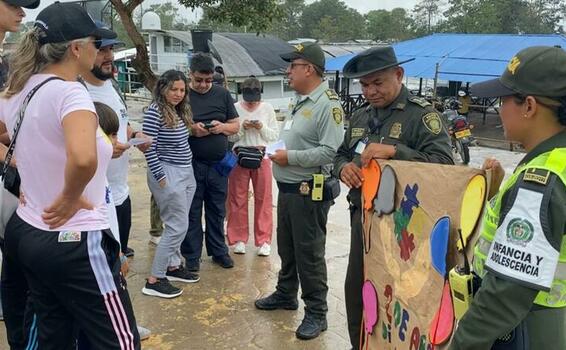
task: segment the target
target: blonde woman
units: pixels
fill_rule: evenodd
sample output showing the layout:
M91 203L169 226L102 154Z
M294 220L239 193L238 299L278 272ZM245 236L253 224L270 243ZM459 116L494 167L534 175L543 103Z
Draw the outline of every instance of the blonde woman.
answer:
M154 91L154 101L149 107L144 117L143 133L153 138L151 147L145 154L148 165L148 185L160 211L160 215L165 227L155 253L151 273L142 291L146 295L168 298L173 298L182 294L183 289L173 286L169 281L176 281L188 283L198 282L199 278L197 274L188 271L182 263L180 248L189 227L189 211L196 189L196 183L192 166L192 153L188 141L191 115L188 103L187 80L182 72L170 69L159 78Z
M72 349L74 345L73 329L78 325L96 349L140 349L139 338L128 294L120 278L119 244L110 233L105 196L106 170L112 154L112 144L99 128L94 106L86 89L76 80L79 73L92 68L101 39L116 37L112 32L98 29L88 13L78 4L54 3L40 12L32 30L25 34L11 60L11 69L6 88L0 99L0 133L7 129L12 140L16 139L15 154L21 179L21 189L25 196L25 204L21 203L7 225L2 276L3 282L13 288L20 288L23 294L29 285L36 317L38 337L33 344L41 349ZM3 305L13 303L11 294L3 294ZM14 316L6 310L5 317L7 321ZM25 111L20 123L20 109ZM14 134L17 123L19 132Z

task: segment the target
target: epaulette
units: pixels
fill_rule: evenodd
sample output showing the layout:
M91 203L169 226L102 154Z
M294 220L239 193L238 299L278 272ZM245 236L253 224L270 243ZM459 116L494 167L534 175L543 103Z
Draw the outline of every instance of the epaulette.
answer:
M537 168L529 168L524 172L523 179L524 181L537 183L542 185L546 185L548 183L550 176L551 172L549 170Z
M339 97L337 93L332 89L327 89L325 92L326 96L330 99L328 100L339 100Z
M408 98L408 102L409 101L418 105L424 108L430 106L432 104L425 99L421 97L416 96L412 96Z

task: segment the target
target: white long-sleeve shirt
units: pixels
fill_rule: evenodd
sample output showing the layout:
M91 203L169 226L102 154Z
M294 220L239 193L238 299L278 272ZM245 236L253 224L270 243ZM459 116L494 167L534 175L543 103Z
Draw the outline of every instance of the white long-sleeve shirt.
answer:
M241 126L238 134L239 140L235 143L234 148L239 146L243 147L262 146L264 147L278 139L278 129L275 112L273 106L266 102L261 102L259 106L253 111L251 112L244 108L240 102L236 102L235 106L239 116ZM259 120L264 126L259 130L254 128L244 129L242 125L245 120Z

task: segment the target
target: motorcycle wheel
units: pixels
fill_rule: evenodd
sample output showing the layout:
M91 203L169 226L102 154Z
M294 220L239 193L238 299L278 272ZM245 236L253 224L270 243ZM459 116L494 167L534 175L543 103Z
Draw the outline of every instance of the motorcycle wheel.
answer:
M468 144L463 143L461 140L456 140L455 143L456 152L458 156L461 163L465 165L469 164L470 159L469 148Z

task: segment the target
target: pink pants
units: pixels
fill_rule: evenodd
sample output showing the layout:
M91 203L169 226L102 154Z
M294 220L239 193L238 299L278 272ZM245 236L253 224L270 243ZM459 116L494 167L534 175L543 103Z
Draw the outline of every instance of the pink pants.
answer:
M254 192L254 222L255 244L258 248L265 243L271 244L273 225L272 196L272 176L271 161L264 158L259 169L249 169L241 167L238 165L233 169L229 177L228 206L229 214L227 226L227 235L229 244L232 245L240 241L247 243L249 235L248 202L248 194L250 178L252 183Z

